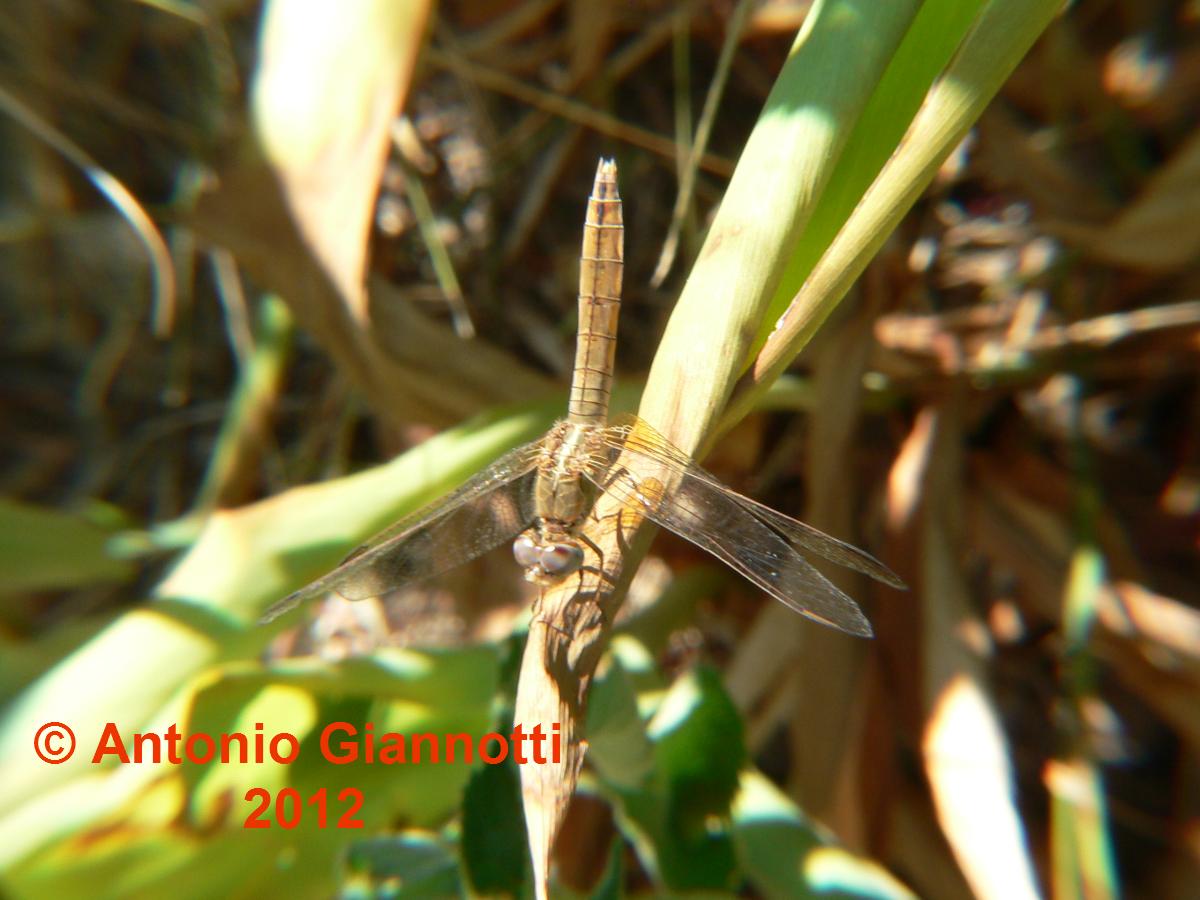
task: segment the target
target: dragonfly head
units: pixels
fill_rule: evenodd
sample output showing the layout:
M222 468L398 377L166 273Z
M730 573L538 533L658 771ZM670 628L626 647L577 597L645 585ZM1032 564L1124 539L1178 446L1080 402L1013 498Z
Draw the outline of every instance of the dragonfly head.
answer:
M524 568L526 580L536 583L552 583L576 571L582 566L584 559L583 549L575 542L567 539L542 542L535 534L523 533L516 538L513 545L514 559Z

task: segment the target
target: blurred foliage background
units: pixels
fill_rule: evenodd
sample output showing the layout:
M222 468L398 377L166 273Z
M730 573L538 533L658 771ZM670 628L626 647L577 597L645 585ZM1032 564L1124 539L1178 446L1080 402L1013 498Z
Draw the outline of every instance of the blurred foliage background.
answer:
M507 731L531 594L505 551L375 602L330 601L262 629L256 617L377 528L441 494L561 413L573 350L577 261L584 202L598 155L619 159L628 262L618 361L624 406L633 407L687 273L811 3L497 1L463 3L8 0L0 14L0 411L0 883L10 896L520 896L532 891L515 766L327 766L309 752L323 724L339 720L407 733ZM683 543L661 534L633 583L590 696L588 765L555 851L555 895L1054 897L1194 897L1200 878L1200 298L1200 6L1193 0L1079 0L1057 15L897 228L871 219L871 263L808 347L716 444L705 464L732 486L872 550L909 582L909 594L838 580L865 605L878 637L864 643L802 621ZM997 3L919 3L847 146L803 237L788 249L758 345L852 219L879 167L922 141L908 126L932 79L970 35L994 47L1043 21ZM92 765L89 758L105 722L133 731L293 732L307 749L294 765ZM365 828L244 829L249 787L335 794L346 785L363 791ZM69 763L49 767L31 752L38 725L70 723L81 748ZM854 33L856 3L816 3L828 26ZM737 375L748 360L712 359Z

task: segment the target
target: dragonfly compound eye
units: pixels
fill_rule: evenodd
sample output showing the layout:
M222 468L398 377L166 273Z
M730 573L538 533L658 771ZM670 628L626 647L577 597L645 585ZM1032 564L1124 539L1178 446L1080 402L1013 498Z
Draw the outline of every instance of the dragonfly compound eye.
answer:
M582 548L575 544L563 543L555 543L541 548L540 565L547 575L554 577L561 577L577 570L582 566L584 557Z
M518 565L525 569L530 569L540 564L541 548L529 534L521 534L513 542L513 554Z

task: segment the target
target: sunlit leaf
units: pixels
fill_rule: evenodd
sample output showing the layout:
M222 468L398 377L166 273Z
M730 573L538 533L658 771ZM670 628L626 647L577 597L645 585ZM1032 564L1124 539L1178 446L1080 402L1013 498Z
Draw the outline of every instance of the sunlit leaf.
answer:
M0 533L5 537L0 543L0 594L24 591L52 590L121 581L131 577L136 569L129 561L114 558L108 551L109 540L116 532L116 528L99 524L81 515L0 498Z

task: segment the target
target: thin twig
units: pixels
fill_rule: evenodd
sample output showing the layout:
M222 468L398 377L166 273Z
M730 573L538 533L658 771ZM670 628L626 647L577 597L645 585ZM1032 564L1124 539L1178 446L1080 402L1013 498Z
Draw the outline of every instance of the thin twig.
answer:
M727 83L733 57L753 3L749 0L740 0L730 20L715 71L709 87L693 140L683 167L677 196L668 232L655 270L651 278L651 286L660 287L669 272L676 256L681 230L691 203L699 160L704 155L715 121L716 112Z
M149 255L153 285L153 330L157 337L167 337L173 328L175 316L175 277L174 268L167 245L149 215L130 191L113 175L102 167L83 149L4 87L0 85L0 108L82 171L98 190L130 225Z
M425 50L426 59L443 68L457 72L487 88L549 111L571 121L584 125L598 132L670 158L675 157L675 146L673 141L647 129L627 123L612 115L593 108L579 102L532 86L508 75L451 55L431 46ZM718 175L727 176L733 172L733 161L706 152L700 159L699 166Z
M404 186L416 221L446 303L450 310L451 320L456 334L464 340L474 338L476 333L449 251L437 228L434 212L421 180L420 174L405 156L397 139L396 128L392 127L393 142L398 150L396 157L404 173Z

